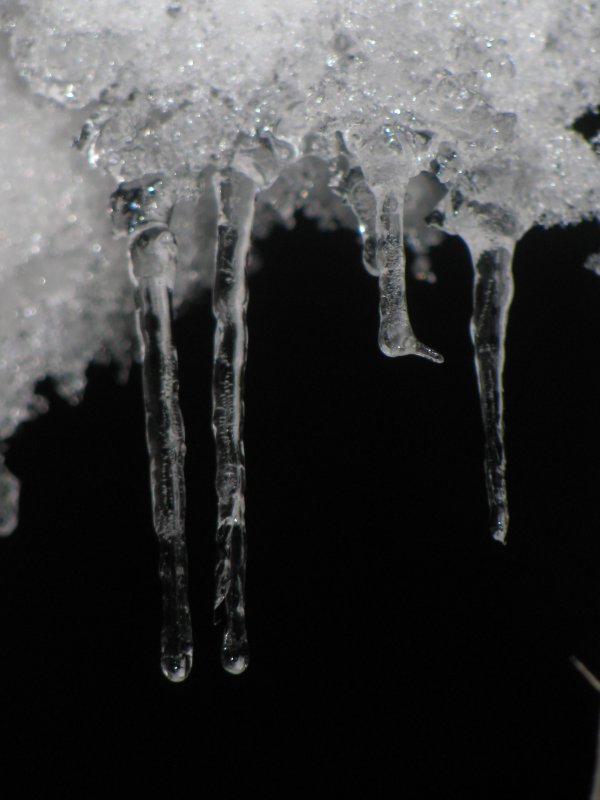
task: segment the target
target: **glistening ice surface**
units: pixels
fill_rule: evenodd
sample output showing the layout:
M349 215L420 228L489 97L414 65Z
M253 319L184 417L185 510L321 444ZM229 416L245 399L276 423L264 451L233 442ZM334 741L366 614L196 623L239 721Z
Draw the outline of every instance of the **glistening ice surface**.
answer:
M508 528L503 437L502 374L505 330L512 290L510 266L515 243L533 224L567 224L598 215L600 174L597 152L571 128L575 120L598 103L600 16L596 2L357 2L237 3L215 9L203 3L71 3L25 0L0 6L2 33L0 60L1 147L0 292L0 435L5 438L36 409L34 382L50 373L65 396L76 401L83 388L85 366L95 356L114 357L126 367L131 352L133 297L126 265L144 250L148 270L138 297L139 347L147 365L146 400L149 448L160 439L172 455L182 449L176 407L176 374L170 362L170 306L216 275L215 432L218 447L219 545L217 608L226 607L225 663L234 671L246 662L243 593L245 553L243 419L243 376L245 352L245 269L251 226L261 235L276 218L290 225L299 206L328 224L358 225L363 239L365 267L378 278L380 290L380 347L389 356L416 354L437 362L442 356L417 339L411 328L404 284L404 232L423 255L429 240L424 220L428 214L438 229L462 235L471 250L476 274L472 330L486 439L486 474L493 536L503 542ZM161 514L182 515L173 482L180 456L153 461L155 524L174 548L171 523L163 527ZM16 523L17 483L4 469L0 485L4 508L0 529L8 533ZM107 212L108 198L118 188L120 225L121 238L114 238ZM153 246L159 240L173 248L174 280L161 272L164 258ZM183 593L170 615L183 631L187 605ZM174 559L168 586L186 560ZM150 333L162 332L150 347Z

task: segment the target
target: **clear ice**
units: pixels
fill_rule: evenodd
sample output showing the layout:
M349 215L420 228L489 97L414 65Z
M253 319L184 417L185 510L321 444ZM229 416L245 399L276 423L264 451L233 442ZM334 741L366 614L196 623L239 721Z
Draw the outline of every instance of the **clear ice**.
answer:
M246 308L248 299L246 270L254 212L256 189L252 181L237 172L228 172L218 178L217 192L219 209L217 262L213 294L213 311L216 322L213 373L213 429L216 447L216 488L218 501L216 583L215 610L217 620L222 609L225 624L221 654L222 666L232 674L241 674L248 666L248 647L245 613L246 540L245 507L245 472L243 430L244 409L243 388L247 348Z
M380 298L379 306L380 312L379 347L384 354L391 357L407 355L417 355L440 364L443 360L441 355L417 340L409 320L405 283L405 258L403 228L403 211L402 202L393 191L384 195L378 202L377 237L377 258Z
M378 278L380 290L380 347L388 356L415 354L439 363L442 357L417 339L410 324L405 281L405 235L418 256L418 276L430 281L427 250L440 232L462 235L474 255L475 279L472 329L485 435L485 471L493 536L504 542L508 525L503 428L502 376L506 322L512 289L510 263L513 246L532 225L568 224L599 217L600 167L596 150L573 129L574 120L600 102L597 80L600 15L596 2L427 0L418 3L352 0L233 3L207 9L204 4L160 2L13 0L0 4L0 148L7 156L0 164L0 436L7 440L19 424L44 410L35 393L36 381L50 374L62 395L75 403L82 395L87 364L94 358L114 359L126 374L132 355L134 311L139 323L154 515L164 593L162 669L174 681L186 677L192 659L184 536L183 425L177 399L177 367L171 332L171 307L199 289L207 289L214 275L215 346L213 423L217 445L217 529L216 610L225 622L222 663L233 674L246 667L243 379L246 344L246 262L250 237L267 234L274 221L290 226L299 207L326 226L347 225L361 233L365 268ZM18 484L0 459L0 535L12 532L17 522ZM127 228L127 237L114 238L105 208L112 193L117 221ZM128 259L132 267L135 292L127 276Z
M184 428L178 397L177 355L172 338L172 296L177 266L177 243L169 224L172 207L161 176L147 176L141 180L122 184L113 196L113 217L117 228L124 225L130 237L131 274L134 287L138 332L141 355L147 445L150 461L151 488L154 526L159 546L159 568L163 597L163 619L161 637L161 666L164 675L173 682L180 682L188 676L192 667L193 651L191 620L187 593L188 571L185 537L185 487L184 464L185 451Z
M504 442L503 399L503 385L502 378L505 356L505 340L508 314L513 294L512 263L512 247L491 245L473 253L474 273L473 310L471 324L471 334L475 351L475 360L484 430L484 462L486 485L490 515L490 526L493 537L502 543L506 541L509 519L506 485L506 460Z
M348 149L343 139L341 132L337 132L336 137L339 153L330 184L331 188L347 203L355 215L362 244L362 254L364 267L369 274L377 276L379 272L377 261L377 206L375 197L367 182L363 171L358 161Z

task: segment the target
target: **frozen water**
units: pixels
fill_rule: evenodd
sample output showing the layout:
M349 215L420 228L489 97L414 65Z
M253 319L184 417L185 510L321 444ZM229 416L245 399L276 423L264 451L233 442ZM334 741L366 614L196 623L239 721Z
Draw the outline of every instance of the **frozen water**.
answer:
M599 216L600 164L595 149L572 128L575 120L600 101L597 79L600 12L596 0L568 4L557 0L422 0L418 2L275 0L209 6L202 1L181 3L61 0L5 0L0 5L0 148L5 155L0 165L0 438L8 438L20 422L43 409L33 393L36 381L51 374L65 397L76 402L83 392L85 365L95 357L113 357L126 369L131 356L133 294L127 274L128 250L125 238L113 238L107 213L108 197L120 186L161 174L169 184L169 225L158 236L177 243L177 274L167 293L176 302L209 282L219 262L240 289L253 208L224 224L213 186L231 175L251 186L256 202L253 235L263 235L275 219L290 225L299 206L326 225L357 226L363 238L365 267L380 280L381 348L389 355L412 353L441 360L412 333L404 289L403 229L418 254L419 277L432 281L426 250L441 230L463 236L475 258L476 276L473 329L486 438L486 473L495 535L503 541L507 522L502 434L503 338L511 293L508 254L531 225L569 224ZM243 617L244 571L242 397L245 299L236 299L219 311L219 276L217 272L217 341L215 382L236 391L215 393L216 431L223 444L223 464L239 476L232 492L217 483L223 523L235 518L235 529L220 532L218 600L227 606L229 633L237 625L238 655L246 663ZM16 525L17 484L1 463L0 468L1 533ZM166 287L156 294L155 275L147 288L151 313L168 323ZM161 416L160 399L176 377L163 371L145 403ZM176 480L184 441L178 441L179 452L153 489L155 498ZM129 206L131 248L142 239L134 232L155 219L145 219ZM239 252L224 253L224 242L238 224L244 229ZM225 352L224 343L230 334L240 338L237 352ZM160 433L172 443L176 414ZM159 349L167 364L170 340L166 332ZM192 651L184 630L180 652ZM424 223L433 210L437 233Z
M117 182L158 171L176 176L180 199L199 197L198 178L204 169L232 165L269 189L259 201L259 228L273 211L288 221L297 206L307 204L325 219L350 220L308 167L298 167L298 156L309 153L325 162L336 155L339 132L371 188L402 194L410 179L426 169L450 190L441 204L444 230L461 233L480 228L479 211L494 206L499 217L510 209L515 239L534 223L573 222L597 214L600 188L598 160L590 146L570 128L574 120L599 99L596 77L600 23L596 2L569 4L539 0L494 2L356 2L240 3L208 10L201 2L129 4L108 0L93 5L52 0L4 2L0 19L4 32L0 57L0 147L11 156L0 165L2 193L0 224L2 303L2 395L0 433L5 437L30 413L33 381L49 373L57 376L69 395L80 390L84 366L102 347L126 361L131 302L123 270L124 244L112 240L103 207L112 188L106 172ZM181 283L184 288L203 271L192 236L182 236ZM78 137L91 163L105 169L91 170L71 144Z
M193 658L191 621L187 593L188 576L185 537L185 508L186 500L184 470L185 445L184 428L178 397L178 372L177 355L172 339L172 295L177 270L178 248L175 236L169 226L172 215L172 200L168 183L159 176L148 176L143 180L122 184L112 197L113 221L118 229L124 227L130 236L131 275L134 286L138 334L142 364L147 446L150 459L150 472L154 527L159 541L159 567L163 596L163 621L161 643L161 666L166 677L175 682L183 681L190 672Z
M225 626L221 658L224 668L233 674L241 674L248 664L245 605L246 534L245 519L245 459L243 439L244 400L243 389L247 350L246 310L248 297L246 281L246 269L255 203L255 187L247 177L234 172L224 174L217 189L219 207L218 250L213 299L213 310L216 321L213 378L213 428L217 455L216 484L218 503L216 585L215 611L224 610Z

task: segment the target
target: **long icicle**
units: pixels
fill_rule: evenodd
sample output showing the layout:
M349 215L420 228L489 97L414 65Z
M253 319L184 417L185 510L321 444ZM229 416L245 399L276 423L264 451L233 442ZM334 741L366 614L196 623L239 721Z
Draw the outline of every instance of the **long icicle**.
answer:
M470 329L475 351L475 360L484 430L485 448L485 475L492 535L498 542L505 543L509 521L506 485L506 462L504 441L503 392L503 372L505 357L505 340L508 315L513 294L512 262L513 246L492 244L472 250L474 269L473 311Z
M246 265L250 243L255 201L255 186L249 179L239 173L228 171L218 177L218 193L219 211L217 263L213 296L213 312L216 319L213 382L213 429L216 445L216 487L218 503L215 617L224 612L225 622L221 653L222 666L231 674L241 674L248 666L248 645L245 612L246 537L245 516L245 461L243 439L244 402L243 387L247 348L246 308L247 304Z
M401 201L394 192L386 192L378 197L377 232L377 262L379 270L380 312L379 345L381 350L385 355L393 357L408 355L417 355L437 363L443 363L443 357L434 350L421 343L414 334L408 314L405 283L405 257L403 237L403 209Z
M130 237L130 252L142 365L147 447L149 453L154 526L159 544L159 572L162 584L163 602L163 616L161 638L161 667L164 675L173 682L183 681L190 673L193 656L192 630L187 592L188 579L187 556L184 534L185 509L184 458L185 454L184 427L178 399L177 355L172 340L172 293L177 263L177 246L175 238L168 226L171 208L166 190L159 176L149 176L140 181L121 185L113 199L113 214L124 215Z

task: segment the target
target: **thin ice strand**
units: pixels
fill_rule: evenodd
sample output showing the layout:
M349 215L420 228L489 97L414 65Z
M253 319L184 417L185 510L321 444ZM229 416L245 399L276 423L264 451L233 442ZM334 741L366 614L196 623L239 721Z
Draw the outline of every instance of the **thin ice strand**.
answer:
M505 341L508 315L513 294L512 261L513 245L495 245L473 250L474 273L473 310L470 329L475 352L475 361L484 431L485 465L485 475L490 517L491 534L498 542L505 543L509 521L506 481L506 461L504 441L503 376L505 357Z
M213 312L216 319L213 376L213 429L216 445L216 487L218 503L215 613L224 610L225 624L221 653L222 666L232 674L241 674L248 666L248 645L245 610L246 544L245 507L245 460L243 438L244 407L243 388L247 348L247 328L246 324L247 290L246 268L254 214L255 186L249 179L236 172L229 171L218 177L217 189L219 212L217 263L213 296Z
M113 217L123 216L130 235L131 274L134 285L138 334L142 359L142 371L147 443L149 455L154 528L159 542L159 570L162 586L163 617L161 635L161 668L165 677L174 682L182 682L189 674L192 666L193 646L191 622L187 591L188 583L187 555L184 532L185 510L184 460L185 454L184 427L178 399L178 380L177 357L172 338L172 294L177 262L177 242L167 223L170 216L170 205L165 210L162 181L156 176L122 185L113 198Z
M19 494L19 480L5 467L4 458L0 453L0 536L8 536L16 529L18 522Z
M339 155L335 161L330 183L331 187L336 193L351 209L356 217L358 224L358 230L361 240L363 265L366 271L373 276L377 276L378 272L376 257L377 227L376 223L377 213L377 206L375 197L369 186L359 161L348 149L340 131L336 132L336 143Z

